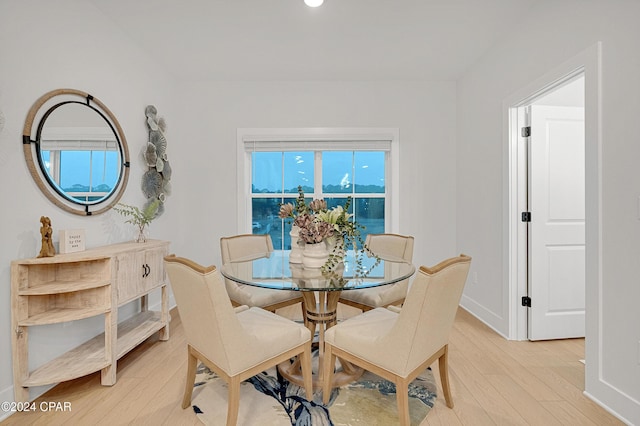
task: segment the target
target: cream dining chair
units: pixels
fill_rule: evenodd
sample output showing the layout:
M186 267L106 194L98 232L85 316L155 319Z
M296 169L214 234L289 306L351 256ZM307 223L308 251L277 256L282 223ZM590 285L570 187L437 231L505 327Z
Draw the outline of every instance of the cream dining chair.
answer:
M437 359L439 363L440 377L447 407L453 408L453 404L448 377L448 339L467 277L471 260L469 256L461 255L442 262L431 268L421 267L408 293L406 301L401 310L395 307L374 309L347 320L327 330L325 336L325 353L323 363L323 400L325 404L329 402L336 356L361 367L395 384L398 411L401 425L409 425L408 385L421 373Z
M246 305L252 307L260 307L273 313L277 309L297 303L302 303L302 297L299 292L287 290L278 290L263 288L240 284L225 278L225 285L233 306ZM256 259L270 255L274 250L270 235L243 234L234 236L220 238L221 257L223 265L240 259Z
M311 333L306 327L260 308L243 306L233 309L216 266L204 267L188 259L171 255L164 258L167 272L187 339L188 359L188 369L182 408L190 406L198 359L228 383L228 404L226 425L236 425L238 417L241 382L296 355L300 355L305 392L309 401L313 398L311 362Z
M390 285L358 290L353 290L343 291L338 302L366 311L379 307L386 307L392 305L403 305L409 286L409 280L407 279L400 282ZM387 233L385 234L368 234L365 241L365 245L370 249L372 253L382 259L388 258L395 259L402 259L408 262L412 262L414 243L414 237Z

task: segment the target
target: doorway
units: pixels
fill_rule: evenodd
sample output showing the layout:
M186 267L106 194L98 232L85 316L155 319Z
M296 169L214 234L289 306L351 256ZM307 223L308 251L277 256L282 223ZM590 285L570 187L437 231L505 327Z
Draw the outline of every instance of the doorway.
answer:
M584 300L584 334L586 338L593 333L593 317L589 313L588 306L593 306L595 291L600 285L600 204L600 139L598 131L600 120L599 76L597 65L599 58L599 45L580 54L524 87L504 101L505 121L505 137L508 168L506 174L508 184L505 194L505 202L508 209L507 236L505 250L508 259L509 305L509 339L529 340L529 312L531 308L525 306L525 300L529 296L529 259L528 222L522 222L522 213L529 211L528 145L523 141L522 128L531 125L531 107L550 106L562 106L571 107L582 105L584 109L584 169L584 202L585 268L579 268L583 271L586 290L579 292ZM559 101L573 89L572 100ZM532 306L537 303L531 298ZM574 296L570 293L565 299ZM574 305L571 309L577 310Z
M526 228L521 220L522 194L526 193L519 172L523 166L518 149L519 131L516 127L518 107L529 104L551 88L558 87L558 82L564 81L573 76L584 75L585 113L585 270L586 279L585 322L585 393L602 392L606 385L602 381L601 349L604 345L602 333L602 302L601 297L603 285L602 268L602 133L602 84L601 79L602 43L596 43L533 80L510 95L503 102L504 121L505 125L503 137L505 157L504 184L504 210L506 219L504 223L504 253L506 266L505 278L507 282L508 318L509 327L508 338L512 340L527 340L527 320L528 308L521 305L521 298L527 295L525 254L527 249Z
M527 340L540 340L585 337L585 136L584 113L584 74L581 72L567 76L517 107L517 121L512 123L519 130L518 149L522 166L518 172L518 179L522 181L520 198L521 219L526 242L522 245L525 252L519 254L525 265L525 294L522 298L522 305L527 307Z

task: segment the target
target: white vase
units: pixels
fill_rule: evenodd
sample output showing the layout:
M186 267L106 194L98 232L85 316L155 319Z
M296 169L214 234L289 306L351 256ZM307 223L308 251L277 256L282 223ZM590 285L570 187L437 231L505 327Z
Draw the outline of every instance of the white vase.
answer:
M303 258L302 254L303 250L302 246L304 242L299 239L299 227L294 225L293 225L289 234L291 239L291 251L289 257L290 263L295 263L297 264L302 263Z
M323 240L322 242L313 244L305 243L303 253L302 251L303 256L302 261L303 265L307 268L321 268L327 262L329 255L326 244Z

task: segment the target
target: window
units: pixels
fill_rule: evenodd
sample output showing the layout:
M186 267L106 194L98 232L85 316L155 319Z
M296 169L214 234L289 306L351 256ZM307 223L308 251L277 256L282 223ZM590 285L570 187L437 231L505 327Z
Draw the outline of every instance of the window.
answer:
M366 227L362 234L389 232L393 227L392 188L389 183L392 179L393 144L398 139L393 132L369 134L331 134L330 128L325 135L294 135L280 134L256 136L245 134L249 130L239 131L241 167L243 168L241 181L245 197L239 205L241 211L245 209L246 227L241 231L248 232L249 223L253 234L270 234L276 249L290 249L290 220L283 220L278 217L280 203L293 202L298 194L297 187L301 186L307 198L324 198L330 208L337 205L344 205L348 197L352 198L350 211L358 222Z
M49 128L42 138L40 145L40 160L44 169L47 173L47 179L57 188L60 193L84 203L99 201L110 194L118 182L121 162L121 154L113 133L108 130L88 128L81 128L79 132L72 133L65 128Z

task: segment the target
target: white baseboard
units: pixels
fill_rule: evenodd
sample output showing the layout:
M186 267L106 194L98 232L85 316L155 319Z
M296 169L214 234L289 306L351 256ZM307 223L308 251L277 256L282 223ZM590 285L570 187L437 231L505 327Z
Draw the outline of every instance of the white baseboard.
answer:
M631 421L620 414L586 391L582 393L588 398L605 410L612 415L627 425L631 426L640 425L640 423ZM640 413L640 403L634 402L637 408L635 411L636 413Z
M461 299L460 306L472 315L490 328L498 334L508 340L508 333L503 333L500 329L500 324L508 330L508 320L507 322L502 318L474 300L463 295Z

